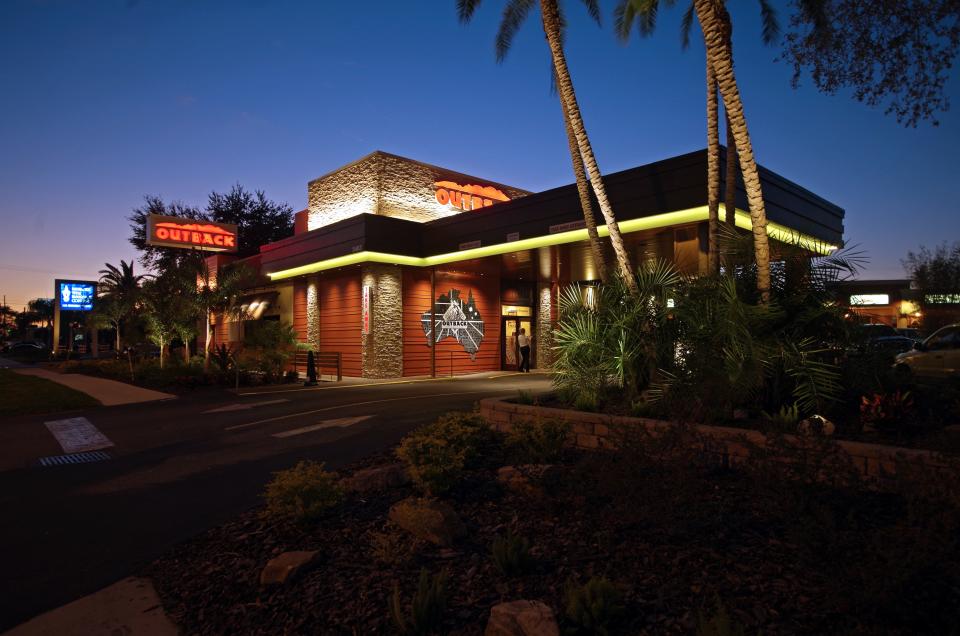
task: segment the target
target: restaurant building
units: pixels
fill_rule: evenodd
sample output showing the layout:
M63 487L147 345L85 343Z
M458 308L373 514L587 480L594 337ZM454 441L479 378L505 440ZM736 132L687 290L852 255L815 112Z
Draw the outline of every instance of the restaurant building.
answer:
M344 375L381 378L459 374L517 368L516 334L522 329L533 336L532 361L535 368L550 366L550 331L557 317L558 290L575 281L589 286L598 280L587 240L576 184L537 193L378 151L308 183L308 208L296 214L294 236L261 247L259 254L244 261L260 274L260 284L247 292L243 301L251 320L279 320L293 325L301 342L318 352L340 352ZM688 275L707 271L707 153L702 150L603 177L633 264L656 258L669 259ZM777 241L798 241L811 249L828 249L842 242L844 210L767 169L760 169L775 257ZM242 340L243 324L219 322L214 335L219 342ZM751 227L742 183L736 194L738 227Z

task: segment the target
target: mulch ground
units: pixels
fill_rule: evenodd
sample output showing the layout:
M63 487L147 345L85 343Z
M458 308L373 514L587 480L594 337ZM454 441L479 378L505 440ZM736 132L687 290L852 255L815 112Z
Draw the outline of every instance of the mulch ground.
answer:
M685 474L682 486L671 484L669 475L651 475L650 483L639 484L634 498L617 499L618 484L597 485L595 459L571 453L567 480L547 494L532 497L503 489L495 480L495 467L472 472L461 486L446 497L467 524L468 536L450 549L418 544L386 520L390 505L416 492L409 486L366 498L354 496L310 530L266 521L256 509L175 549L149 568L167 611L185 634L395 634L387 606L395 585L408 604L422 566L433 572L447 569L451 594L444 627L452 634L482 634L491 606L503 601L532 598L549 604L563 622L565 586L571 581L582 583L595 575L608 577L622 591L626 612L611 633L695 634L700 614L709 615L718 599L748 634L931 633L960 619L960 589L934 591L933 606L940 613L932 624L907 624L879 613L856 592L836 592L857 579L838 580L838 572L851 572L835 564L843 526L824 534L821 524L853 524L842 515L821 519L826 509L846 511L867 526L890 528L897 511L872 496L857 496L853 507L842 495L824 494L830 501L809 507L818 530L801 535L783 522L785 515L771 513L771 498L756 497L754 485L746 474L721 470ZM531 540L536 563L533 572L512 579L500 574L491 558L491 542L508 529ZM261 588L257 578L268 559L289 550L319 550L323 558L315 568L283 587ZM367 459L363 467L396 461L386 454ZM823 560L816 558L817 544L822 539ZM901 600L926 612L912 597Z

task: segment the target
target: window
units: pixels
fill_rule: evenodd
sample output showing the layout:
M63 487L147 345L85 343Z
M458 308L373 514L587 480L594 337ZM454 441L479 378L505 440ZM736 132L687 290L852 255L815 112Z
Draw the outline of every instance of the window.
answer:
M960 329L953 327L949 327L940 330L930 337L926 343L928 349L933 350L940 350L960 348Z

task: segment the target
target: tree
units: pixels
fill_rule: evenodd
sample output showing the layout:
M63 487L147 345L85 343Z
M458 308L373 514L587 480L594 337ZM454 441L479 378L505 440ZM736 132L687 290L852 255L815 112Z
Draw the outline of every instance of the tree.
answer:
M539 0L541 20L550 50L559 94L562 106L565 110L579 150L580 157L572 156L573 162L582 161L602 214L605 219L620 274L631 293L637 293L638 289L632 267L611 205L609 201L596 158L586 131L564 54L562 33L564 21L557 0ZM502 61L510 48L514 36L530 12L537 5L536 0L508 0L505 8L496 39L496 52L498 61ZM457 0L457 7L460 20L465 23L471 20L481 0ZM599 8L596 0L582 0L589 14L595 21L599 22Z
M902 262L904 268L917 288L926 292L941 293L955 293L960 291L960 242L954 242L951 246L944 242L931 250L922 245L918 252L909 251L906 258Z
M720 181L719 106L717 95L718 87L716 73L708 57L706 67L707 103L708 213L709 233L709 269L712 274L719 271L720 258L718 238ZM615 30L620 39L627 40L635 22L641 36L648 36L654 31L660 0L620 0L615 10ZM727 141L727 165L725 195L726 221L731 226L735 225L736 146L728 115L726 119ZM765 0L759 0L763 26L762 35L764 44L771 44L779 33L779 25L774 8ZM681 40L684 50L689 46L689 36L695 12L695 7L692 3L683 16L681 30ZM724 40L732 55L732 22L724 9L720 14ZM672 6L676 0L664 0L664 6Z
M93 308L88 317L90 323L95 329L106 328L111 328L115 330L115 353L119 356L121 348L121 330L124 319L130 314L130 307L117 296L113 295L104 295L95 298Z
M50 298L37 298L28 302L28 307L35 316L38 321L42 322L47 332L46 340L49 340L52 336L52 325L54 317L54 300Z
M288 204L269 201L262 190L248 192L240 184L235 184L229 192L224 194L213 192L209 195L206 212L209 219L217 222L236 224L238 228L238 256L243 258L257 254L261 245L287 238L293 233L293 210Z
M146 227L147 218L153 214L237 224L238 228L238 256L242 258L257 254L261 245L289 237L293 232L293 209L287 204L270 201L260 189L250 193L237 183L228 193L211 192L204 210L177 202L166 204L159 196L146 196L144 205L134 209L129 217L131 232L130 242L141 254L140 260L144 266L155 271L170 266L174 266L192 258L191 251L178 248L155 247L147 244Z
M181 266L168 268L143 284L141 297L148 338L160 348L160 367L163 368L167 348L172 340L185 329L184 325L189 325L198 318L195 301L192 296L196 294L196 281L195 270L190 267Z
M255 277L254 272L242 264L226 266L215 272L209 270L206 260L202 260L199 265L196 301L198 312L204 316L205 325L204 368L209 368L212 343L211 330L211 314L218 313L224 318L238 319L242 313L241 302L242 291L251 285Z
M929 120L938 125L936 114L950 108L945 86L960 45L960 4L955 0L903 0L880 2L864 2L860 0L791 0L794 9L781 58L794 67L793 84L798 87L803 70L808 70L818 91L831 95L843 89L851 89L856 100L871 106L885 105L885 114L893 113L900 124L914 128L920 121Z
M125 319L132 314L138 301L141 289L141 283L148 277L135 274L133 262L127 263L121 259L120 268L105 262L105 268L99 271L100 276L99 285L102 295L95 304L95 311L99 316L101 324L108 325L115 329L115 352L118 356L121 349L121 332Z

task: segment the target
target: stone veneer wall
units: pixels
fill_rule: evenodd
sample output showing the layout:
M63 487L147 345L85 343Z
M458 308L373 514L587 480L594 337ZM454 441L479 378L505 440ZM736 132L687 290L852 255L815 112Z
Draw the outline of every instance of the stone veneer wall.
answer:
M368 264L363 266L361 275L362 285L371 287L371 326L370 333L362 336L362 369L363 377L374 378L392 378L401 377L403 373L402 310L402 288L401 267L393 265Z
M550 408L512 403L500 398L480 399L480 413L491 427L502 432L511 432L514 423L550 419L568 422L571 426L571 445L588 450L599 449L615 450L614 437L610 430L619 427L644 427L653 433L676 425L671 422L637 417L615 416L564 409ZM932 451L842 440L834 440L837 447L849 457L853 465L869 481L880 483L896 474L898 466L905 465L943 470L945 479L954 479L960 475L960 464ZM767 437L759 431L718 426L698 425L694 428L708 443L705 452L716 453L724 464L736 464L749 458L752 448L765 448L768 443ZM803 438L787 435L786 442L802 446ZM779 457L780 461L788 461L786 457Z
M306 331L307 337L306 342L315 352L319 352L320 348L320 312L319 289L319 282L317 276L310 276L307 281L306 296L306 323L307 327Z
M537 314L537 322L535 342L536 346L537 368L544 369L551 367L553 362L552 337L553 324L551 318L551 306L552 296L550 283L539 285L536 310Z
M377 151L341 169L312 181L308 185L308 228L312 230L363 213L380 214L420 222L424 222L464 212L460 209L438 203L435 197L434 181L451 180L462 184L469 183L489 184L488 181L449 171L386 153ZM509 196L515 198L525 195L525 191L505 186L497 186Z

